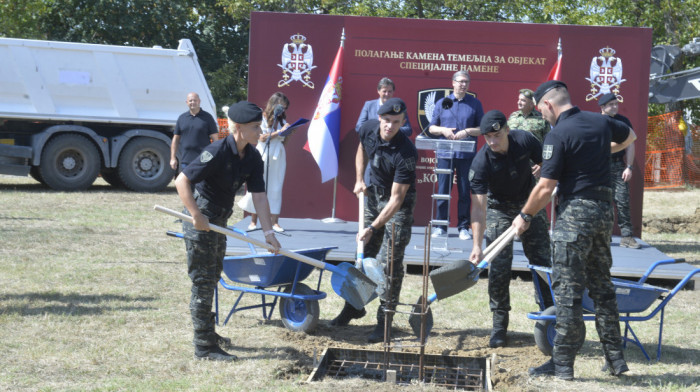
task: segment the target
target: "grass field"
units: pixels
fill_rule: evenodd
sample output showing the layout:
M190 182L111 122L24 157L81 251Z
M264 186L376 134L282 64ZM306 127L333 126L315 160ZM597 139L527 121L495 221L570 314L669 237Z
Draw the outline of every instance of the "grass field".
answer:
M339 331L326 326L342 306L342 299L334 294L326 277L321 288L329 294L321 303L321 325L314 335L295 334L285 329L276 313L269 322L263 321L258 310L236 314L228 325L218 328L219 333L233 338L238 348L232 351L242 359L232 364L194 361L188 308L190 283L186 274L183 242L165 235L165 230L180 230L172 218L152 211L155 203L178 210L182 207L172 186L164 193L142 194L115 190L100 180L87 192L69 193L50 191L28 178L0 176L0 329L0 391L163 391L276 390L288 391L327 390L444 390L433 386L413 385L399 388L361 379L331 380L308 384L304 382L313 368L314 356L323 347L334 345L380 350L380 346L363 343L375 320L368 316ZM666 308L663 355L661 362L647 363L637 348L629 347L626 353L631 369L628 376L617 379L600 373L601 353L594 326L588 322L587 340L576 363L576 382L527 378L526 369L547 359L536 348L532 339L533 323L524 316L533 309L531 283L517 279L510 285L513 305L509 334L513 347L493 350L486 348L491 321L484 279L459 299L440 301L434 309L436 325L427 348L430 353L470 356L498 355L495 367L496 390L521 391L557 390L586 391L626 389L672 391L700 390L700 291L682 291ZM700 189L677 192L647 192L644 203L645 220L692 216L700 201ZM700 267L698 233L644 233L643 239L673 257L683 257ZM654 352L658 331L658 316L651 321L637 324L637 332L649 351ZM401 301L413 302L420 292L419 277L407 276ZM404 319L395 321L404 336L410 330ZM225 292L220 301L231 306L234 296ZM367 309L370 315L376 310L376 303Z

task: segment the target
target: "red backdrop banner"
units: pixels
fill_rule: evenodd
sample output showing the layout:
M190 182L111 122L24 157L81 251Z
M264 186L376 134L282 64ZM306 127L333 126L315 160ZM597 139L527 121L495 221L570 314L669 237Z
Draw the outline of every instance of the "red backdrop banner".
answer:
M615 88L622 101L619 112L631 120L637 135L634 177L631 183L631 206L635 235L640 236L649 75L652 29L646 28L580 26L385 18L253 12L251 16L249 65L249 99L262 107L273 92L282 91L291 101L287 116L292 122L299 117L310 118L313 114L339 45L343 28L346 36L343 72L339 157L337 185L336 217L347 220L357 220L357 199L352 193L355 180L354 158L359 141L354 128L365 100L378 99L376 89L378 81L386 75L396 83L395 96L406 101L415 139L428 121L421 105L421 98L430 90L449 93L453 73L462 69L469 70L471 77L470 91L476 93L485 111L497 109L508 115L516 110L518 91L523 88L533 89L546 80L557 59L557 43L561 37L563 57L560 79L568 85L574 104L585 110L599 112L597 97ZM320 172L311 155L302 149L306 141L306 128L291 136L287 145L287 169L281 217L321 219L331 216L333 205L333 180L322 184ZM417 167L418 199L415 215L415 225L426 225L431 215L434 155L431 151L421 151ZM456 202L451 204L451 221L456 221ZM452 195L456 201L456 186ZM480 136L479 148L484 144Z

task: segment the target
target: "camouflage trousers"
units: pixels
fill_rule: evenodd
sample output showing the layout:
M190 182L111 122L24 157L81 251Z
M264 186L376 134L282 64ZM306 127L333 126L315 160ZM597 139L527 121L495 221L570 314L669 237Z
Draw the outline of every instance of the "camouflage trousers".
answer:
M194 333L193 344L201 346L210 346L216 344L214 315L212 311L212 304L216 287L221 275L226 246L226 236L212 231L204 231L196 230L190 222L182 222L187 253L188 274L192 282L190 305L190 310ZM210 223L226 228L227 220L230 216L232 211L217 206L195 193L195 198L200 211L208 218ZM189 211L185 209L184 213L189 215Z
M554 248L552 282L556 303L556 335L554 339L553 360L556 365L572 367L577 353L585 340L585 328L583 318L582 297L587 287L595 305L595 325L606 356L612 360L622 358L622 350L618 310L614 286L611 280L610 271L612 260L610 246L612 227L612 205L606 201L583 199L572 199L561 202L558 207L556 224L552 237Z
M511 310L510 302L509 287L511 276L513 253L513 245L511 241L491 262L489 268L489 278L488 289L491 311L503 311L507 312ZM551 266L551 247L547 224L547 219L543 209L533 217L529 229L521 235L522 246L529 263L534 265ZM518 216L525 202L500 202L489 198L487 212L485 238L488 246L512 225L513 220ZM538 277L537 283L544 298L544 308L549 307L553 304L548 283ZM539 302L539 296L535 296L537 302Z
M377 228L364 248L364 257L374 257L383 266L387 282L392 282L381 300L382 304L378 312L378 320L384 320L383 306L387 304L391 309L395 309L395 305L399 300L401 287L405 272L403 262L405 249L410 240L413 221L413 213L416 202L416 192L407 193L400 208L383 227ZM368 187L366 192L367 198L364 214L364 218L367 225L371 223L388 203L390 195L379 194L374 187ZM393 257L393 276L390 276L392 255ZM392 245L392 229L394 240Z
M613 161L611 165L612 189L614 202L617 209L617 220L622 236L624 237L633 235L633 230L631 222L630 205L630 200L629 183L622 181L622 174L626 168L626 163L623 161Z

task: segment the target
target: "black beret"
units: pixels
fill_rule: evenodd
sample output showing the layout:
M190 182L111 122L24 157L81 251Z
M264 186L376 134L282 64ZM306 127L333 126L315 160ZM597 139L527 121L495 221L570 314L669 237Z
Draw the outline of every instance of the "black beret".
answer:
M246 101L241 101L230 106L227 114L229 119L235 123L243 124L262 121L262 110L256 105L250 102Z
M614 100L617 100L617 98L615 94L613 93L608 93L606 94L605 94L600 97L598 102L599 106L602 106Z
M534 96L535 104L538 104L541 98L554 88L562 87L567 88L566 84L560 81L556 80L551 80L541 84L535 91Z
M486 134L490 132L496 132L503 128L506 125L507 121L505 114L498 110L491 110L484 115L480 124L481 134Z
M399 98L390 98L383 104L381 106L377 111L378 115L382 115L386 114L393 115L403 114L406 110L406 106L403 100Z

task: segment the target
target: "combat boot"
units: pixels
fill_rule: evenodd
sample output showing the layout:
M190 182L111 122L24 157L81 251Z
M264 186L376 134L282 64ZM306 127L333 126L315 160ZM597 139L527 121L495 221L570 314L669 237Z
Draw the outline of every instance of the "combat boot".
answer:
M533 368L529 368L528 373L530 377L545 376L554 376L560 379L570 381L568 380L573 380L573 366L557 365L554 363L553 359L549 359L548 361L541 365L537 367Z
M234 347L230 338L226 337L224 337L215 332L214 331L214 336L215 342L218 346L223 347L227 349L233 349ZM216 325L216 313L212 312L211 315L211 325Z
M620 246L623 247L634 249L640 249L641 245L636 242L633 237L629 236L626 236L621 238L620 242Z
M228 353L223 350L217 345L209 346L205 346L195 345L195 359L202 360L222 361L231 362L237 360L237 356Z
M493 326L490 338L489 345L490 348L505 347L506 345L506 335L509 322L509 311L497 310L493 312Z
M545 376L553 376L555 373L555 366L553 360L550 358L547 362L537 367L532 367L528 369L528 373L530 377Z
M344 307L339 315L330 322L330 326L347 326L352 319L363 318L366 314L366 310L363 308L359 310L356 309L346 301Z
M610 349L605 351L605 356L604 354L605 363L602 369L603 372L607 372L614 376L618 377L629 370L621 350L619 349Z

